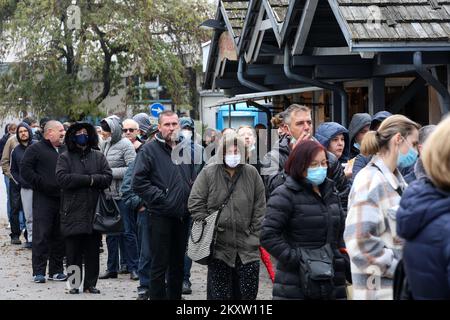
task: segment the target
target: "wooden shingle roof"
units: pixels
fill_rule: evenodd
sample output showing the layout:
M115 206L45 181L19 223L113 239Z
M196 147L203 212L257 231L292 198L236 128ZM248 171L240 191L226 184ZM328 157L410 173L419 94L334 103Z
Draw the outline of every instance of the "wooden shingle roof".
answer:
M347 32L346 37L350 46L356 47L361 43L385 43L402 43L403 46L413 46L418 42L427 44L441 42L441 45L450 44L450 0L333 0L329 0L331 6L341 25Z
M238 37L241 35L242 30L246 16L248 7L250 1L223 0L222 0L224 9L232 27L235 36Z

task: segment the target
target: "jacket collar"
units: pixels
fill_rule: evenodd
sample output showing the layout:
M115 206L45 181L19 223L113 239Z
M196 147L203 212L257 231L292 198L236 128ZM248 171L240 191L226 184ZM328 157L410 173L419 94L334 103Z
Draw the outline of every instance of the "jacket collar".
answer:
M382 173L394 190L398 190L399 188L403 190L408 186L402 175L398 169L396 168L393 174L383 161L380 156L376 155L372 158L370 164L378 168Z

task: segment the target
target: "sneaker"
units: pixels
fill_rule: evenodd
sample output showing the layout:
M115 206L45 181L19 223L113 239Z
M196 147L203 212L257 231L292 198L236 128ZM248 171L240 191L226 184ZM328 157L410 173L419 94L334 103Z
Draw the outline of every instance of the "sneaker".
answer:
M20 239L18 238L12 238L11 240L11 244L16 245L21 245L22 243Z
M24 244L24 248L28 249L32 249L32 242L27 242Z
M35 275L33 279L34 282L37 283L45 283L46 281L45 276L41 275Z
M11 228L11 226L9 222L6 228L6 229L10 230Z
M48 278L49 280L58 281L66 281L67 279L67 275L66 275L62 273L57 273L59 274L54 274L53 276Z
M130 274L130 273L127 266L126 265L122 265L120 268L119 272L117 273L122 274Z
M187 295L192 294L191 283L188 281L183 281L182 291L182 295L183 294Z

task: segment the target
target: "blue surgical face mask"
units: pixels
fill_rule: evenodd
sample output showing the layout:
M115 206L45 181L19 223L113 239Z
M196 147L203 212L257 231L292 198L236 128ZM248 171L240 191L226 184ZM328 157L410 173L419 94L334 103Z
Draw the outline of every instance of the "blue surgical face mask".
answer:
M407 153L408 154L403 154L400 150L397 160L397 167L401 169L409 167L413 165L416 161L418 157L418 153L411 145Z
M86 134L81 134L79 135L75 135L75 143L81 146L86 146L88 142L89 138L90 137Z
M33 135L36 134L37 130L38 129L34 127L32 128L31 129Z
M360 150L360 146L361 147L359 143L355 142L353 145L356 149Z
M327 175L327 167L318 167L316 168L308 168L307 172L307 176L306 179L315 186L317 186L321 185L324 181Z

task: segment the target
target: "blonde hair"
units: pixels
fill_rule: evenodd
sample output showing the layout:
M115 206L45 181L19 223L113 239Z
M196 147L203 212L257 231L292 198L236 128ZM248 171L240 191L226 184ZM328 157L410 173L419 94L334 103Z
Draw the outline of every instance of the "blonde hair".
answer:
M420 126L419 124L402 115L394 115L385 119L381 124L377 131L370 131L365 135L361 144L361 153L365 156L374 155L383 150L389 150L389 142L393 136L398 133L405 138L409 135L415 130L419 130Z
M422 152L421 157L426 173L435 185L440 188L446 190L450 190L450 145L448 142L448 138L450 135L450 117L446 117L443 121L441 121L432 134L427 139Z

